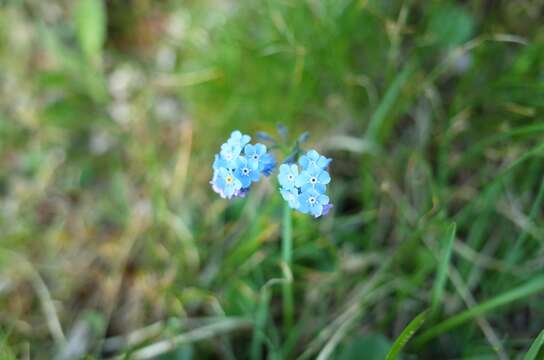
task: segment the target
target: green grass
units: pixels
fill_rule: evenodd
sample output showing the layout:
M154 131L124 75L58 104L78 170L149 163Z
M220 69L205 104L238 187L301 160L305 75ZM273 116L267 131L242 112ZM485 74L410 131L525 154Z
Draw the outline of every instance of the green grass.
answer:
M395 341L385 359L386 360L392 360L397 359L398 356L403 347L404 347L413 336L418 329L422 326L426 319L429 310L426 310L420 314L413 319L406 327Z
M434 1L320 0L215 1L133 0L122 2L94 0L6 0L0 8L0 337L0 358L101 358L114 356L178 358L275 359L357 359L362 352L370 359L399 358L519 358L539 355L544 325L542 262L544 251L544 124L544 29L541 25L542 5L537 2ZM274 177L258 185L246 198L227 202L210 190L211 160L231 130L275 132L279 122L288 127L290 143L307 130L311 138L305 145L332 157L330 194L335 207L331 214L319 220L294 212L286 214Z

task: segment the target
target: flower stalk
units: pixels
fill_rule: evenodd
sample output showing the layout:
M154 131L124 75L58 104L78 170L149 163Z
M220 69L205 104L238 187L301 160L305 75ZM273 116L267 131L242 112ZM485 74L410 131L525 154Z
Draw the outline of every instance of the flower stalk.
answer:
M286 201L283 208L282 231L282 259L284 263L291 275L288 280L283 285L283 312L284 326L287 333L292 328L293 324L293 279L291 267L292 263L292 251L293 247L292 234L292 217L291 210L288 203Z

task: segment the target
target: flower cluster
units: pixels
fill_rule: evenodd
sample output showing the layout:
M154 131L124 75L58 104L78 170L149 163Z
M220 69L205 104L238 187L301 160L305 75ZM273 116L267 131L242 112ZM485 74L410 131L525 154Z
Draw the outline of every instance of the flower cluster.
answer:
M249 143L252 137L243 134L239 131L235 131L231 133L229 140L221 146L221 152L215 155L215 159L213 165L213 177L211 182L213 190L223 198L242 197L248 192L252 183L260 180L261 174L269 176L275 166L275 159L272 154L268 152L265 145L258 143L254 145Z
M315 217L326 215L332 206L329 202L329 198L326 194L326 188L331 179L327 169L332 160L320 155L316 150L311 150L304 155L300 157L298 163L301 168L300 172L298 164L282 164L279 169L278 179L281 187L280 192L282 196L288 203L290 207L306 214L311 214Z

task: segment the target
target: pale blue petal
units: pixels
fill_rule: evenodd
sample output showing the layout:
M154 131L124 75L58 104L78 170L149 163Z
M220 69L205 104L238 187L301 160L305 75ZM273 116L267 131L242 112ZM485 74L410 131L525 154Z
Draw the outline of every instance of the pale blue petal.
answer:
M322 215L323 207L321 205L317 204L313 206L312 206L310 210L311 210L312 215L314 215L314 217L318 217Z
M324 205L328 204L330 200L328 196L323 194L320 194L318 198L318 202L323 205Z
M331 180L329 173L325 171L323 171L319 174L318 179L318 181L322 184L328 184Z

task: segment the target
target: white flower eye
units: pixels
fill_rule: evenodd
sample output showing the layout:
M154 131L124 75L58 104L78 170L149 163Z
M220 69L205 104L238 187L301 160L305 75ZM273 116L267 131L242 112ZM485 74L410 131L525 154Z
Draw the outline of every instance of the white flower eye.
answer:
M310 204L314 204L316 201L317 200L313 197L310 197L308 200L308 201Z
M310 180L311 183L313 184L317 183L317 178L315 177L311 177Z
M294 177L292 176L294 175L289 174L287 178L288 178L289 181L292 181Z

